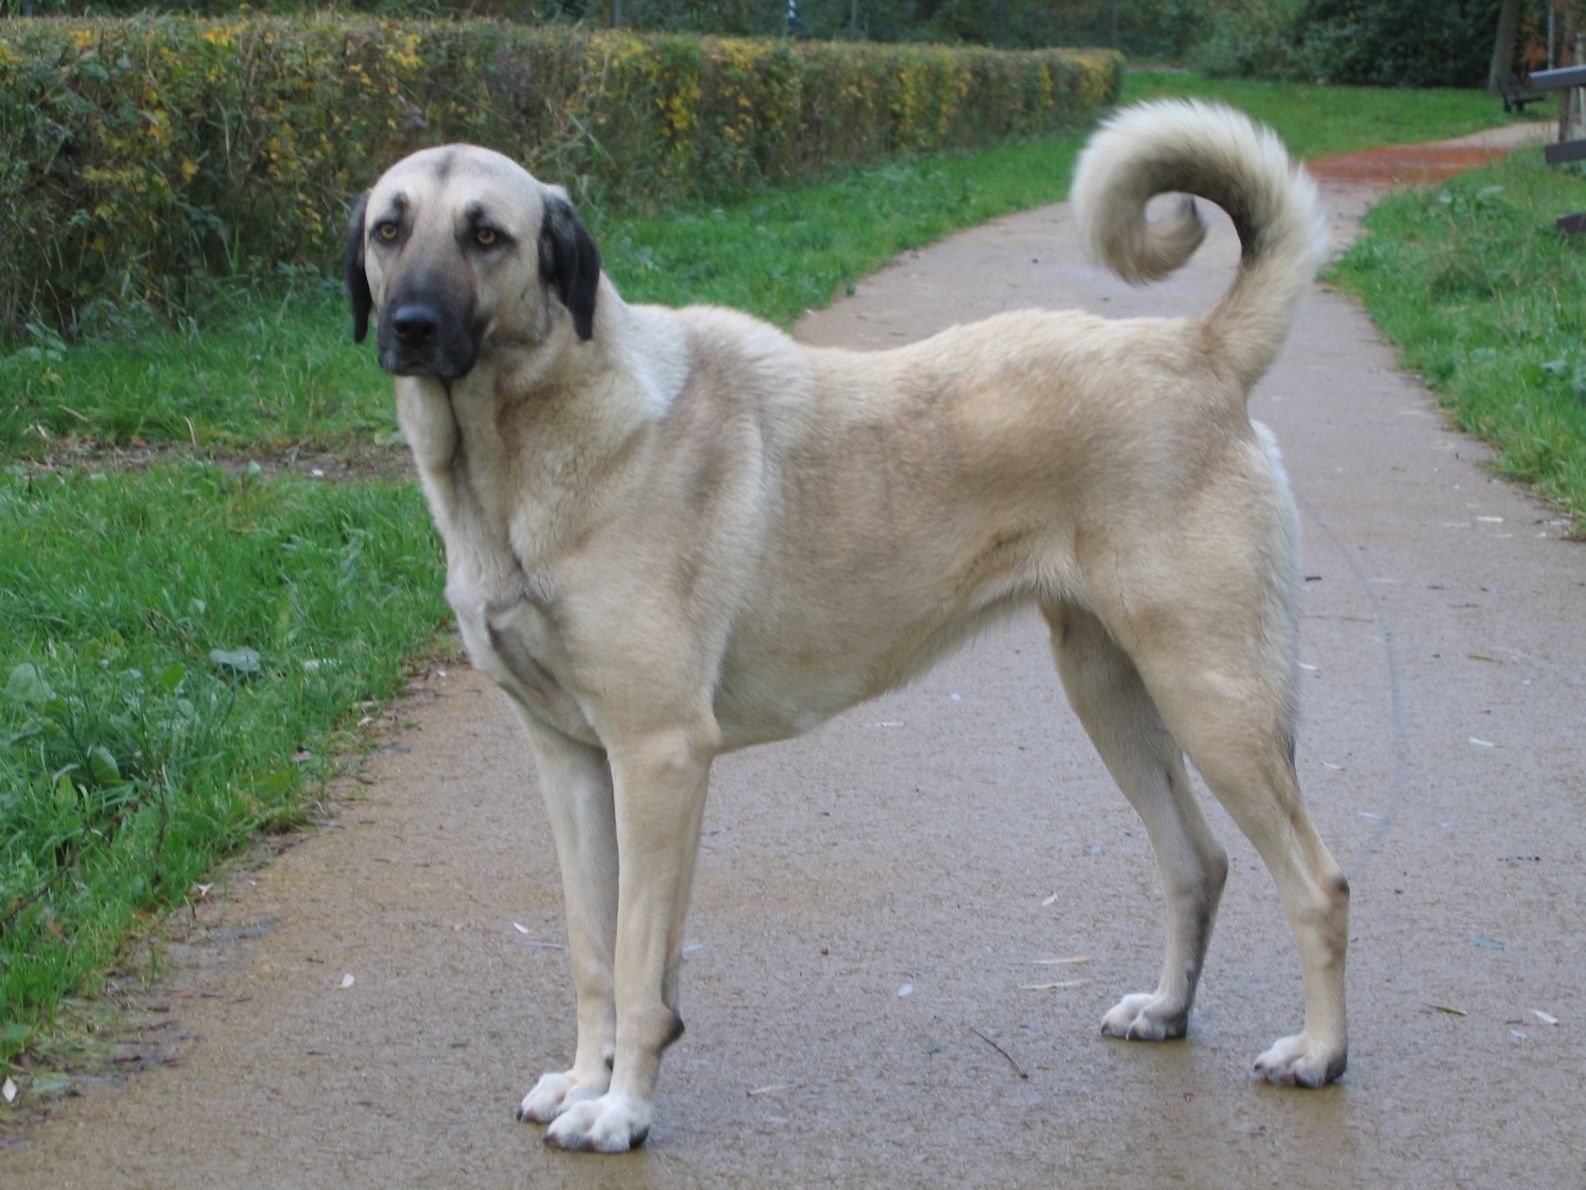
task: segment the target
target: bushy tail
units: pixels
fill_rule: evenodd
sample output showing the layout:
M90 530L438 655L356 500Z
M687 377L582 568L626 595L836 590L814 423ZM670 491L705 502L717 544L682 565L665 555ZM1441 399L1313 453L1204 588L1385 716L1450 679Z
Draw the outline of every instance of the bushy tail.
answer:
M1248 388L1269 368L1287 333L1299 299L1320 263L1328 239L1311 178L1293 165L1277 135L1238 112L1218 104L1171 100L1142 103L1118 112L1091 138L1078 163L1069 201L1092 256L1126 280L1138 284L1163 277L1184 263L1200 243L1206 230L1193 198L1187 196L1168 218L1148 223L1145 203L1156 194L1176 192L1213 201L1230 215L1241 240L1242 257L1235 283L1202 322L1222 358Z

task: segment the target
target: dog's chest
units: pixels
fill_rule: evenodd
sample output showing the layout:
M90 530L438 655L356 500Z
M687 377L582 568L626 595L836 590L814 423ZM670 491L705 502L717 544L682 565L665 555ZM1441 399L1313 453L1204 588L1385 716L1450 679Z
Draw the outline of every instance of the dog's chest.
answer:
M566 679L572 666L552 614L533 594L533 583L488 592L472 585L461 585L449 582L447 595L454 608L463 640L475 667L486 674L532 716L570 737L590 743L598 742Z

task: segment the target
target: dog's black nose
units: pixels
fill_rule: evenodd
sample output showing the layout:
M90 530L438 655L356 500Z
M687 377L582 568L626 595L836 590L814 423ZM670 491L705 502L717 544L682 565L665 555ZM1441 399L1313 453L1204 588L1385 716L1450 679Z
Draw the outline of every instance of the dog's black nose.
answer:
M439 331L441 320L439 313L429 305L419 302L409 302L399 307L391 313L390 325L397 338L406 344L413 345L424 344L434 339Z

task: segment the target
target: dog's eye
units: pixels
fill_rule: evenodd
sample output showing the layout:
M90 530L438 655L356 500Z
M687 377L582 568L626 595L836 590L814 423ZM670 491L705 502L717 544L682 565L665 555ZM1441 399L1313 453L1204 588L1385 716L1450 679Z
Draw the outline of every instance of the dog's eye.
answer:
M378 224L375 229L375 233L380 240L387 242L391 242L397 239L399 232L398 224L391 221L385 221Z
M480 227L475 231L474 236L475 241L479 246L488 248L498 243L500 238L499 233L489 227Z

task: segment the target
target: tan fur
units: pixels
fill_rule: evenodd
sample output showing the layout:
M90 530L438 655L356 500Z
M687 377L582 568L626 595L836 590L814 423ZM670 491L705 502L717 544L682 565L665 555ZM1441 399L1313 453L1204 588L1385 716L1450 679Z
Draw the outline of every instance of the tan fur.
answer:
M519 1109L560 1146L621 1151L645 1138L662 1049L678 1034L677 965L709 764L720 751L795 735L921 671L989 618L1033 601L1045 612L1065 689L1111 771L1146 823L1168 887L1169 948L1157 991L1125 998L1102 1022L1108 1036L1154 1039L1183 1035L1227 864L1190 791L1185 752L1270 865L1296 933L1306 984L1306 1026L1257 1060L1265 1078L1317 1086L1343 1072L1347 887L1303 810L1292 764L1297 524L1275 449L1244 408L1249 388L1277 351L1321 249L1312 189L1272 137L1228 109L1169 102L1122 112L1087 147L1073 188L1080 225L1106 264L1136 278L1161 275L1199 243L1198 216L1187 203L1163 229L1145 225L1145 200L1165 189L1190 189L1234 212L1246 249L1238 281L1205 318L1109 322L1078 312L1009 313L893 351L870 354L802 347L775 329L727 309L628 306L603 274L563 195L494 152L453 145L401 161L364 197L350 232L354 302L379 318L382 360L397 372L398 414L447 550L448 593L472 659L509 694L532 740L563 872L579 1029L572 1068L543 1077Z

